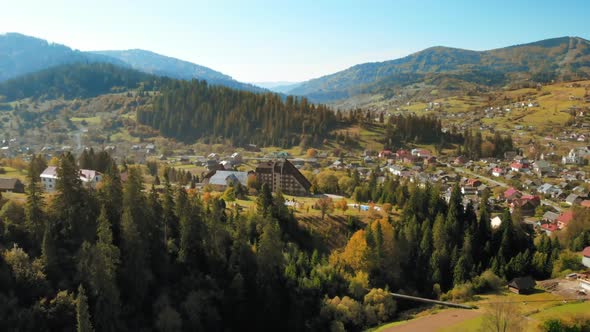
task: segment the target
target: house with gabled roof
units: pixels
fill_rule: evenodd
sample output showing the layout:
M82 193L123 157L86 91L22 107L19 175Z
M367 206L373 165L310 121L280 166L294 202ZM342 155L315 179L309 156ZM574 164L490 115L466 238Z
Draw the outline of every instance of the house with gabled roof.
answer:
M515 199L522 197L522 193L516 189L512 187L510 187L510 188L505 191L504 191L503 195L505 200L508 202L510 202Z
M238 184L243 186L247 186L248 172L234 171L218 170L210 173L207 176L203 181L203 183L213 186L217 190L221 191L226 189L229 186L234 186Z
M56 190L56 186L58 179L57 171L57 167L53 166L49 166L41 173L40 177L44 190L48 192L52 192ZM82 183L90 187L95 187L97 183L102 180L102 173L94 170L80 169L79 172L79 177Z
M563 212L562 212L557 219L557 223L558 229L562 229L566 227L572 221L574 217L574 213L573 210L568 210Z
M536 284L535 280L531 277L529 276L525 276L527 277L523 277L515 278L508 283L508 286L509 290L517 294L529 294L533 291Z
M573 194L568 195L565 200L566 204L570 205L570 206L579 204L582 200L578 195L571 193Z
M0 178L0 192L24 193L25 189L25 187L23 183L18 179L14 178Z

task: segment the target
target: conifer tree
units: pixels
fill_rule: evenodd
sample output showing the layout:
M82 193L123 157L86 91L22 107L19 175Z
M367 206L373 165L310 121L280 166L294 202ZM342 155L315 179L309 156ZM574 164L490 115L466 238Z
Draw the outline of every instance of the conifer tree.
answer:
M38 243L42 241L43 235L45 229L44 224L45 224L44 203L41 187L39 183L39 177L35 168L35 155L29 165L27 178L29 182L26 189L27 197L25 208L25 225L31 237L33 243Z
M88 308L87 298L85 294L85 290L81 284L78 289L78 295L76 303L76 309L77 331L80 332L93 332L94 330L90 318L90 314Z
M94 314L96 328L101 331L117 331L118 327L117 325L120 307L119 296L119 291L117 285L117 272L120 261L120 255L119 250L113 243L113 236L106 210L104 206L98 219L97 242L94 248L94 263L91 269L91 286L93 290L93 294L96 299Z

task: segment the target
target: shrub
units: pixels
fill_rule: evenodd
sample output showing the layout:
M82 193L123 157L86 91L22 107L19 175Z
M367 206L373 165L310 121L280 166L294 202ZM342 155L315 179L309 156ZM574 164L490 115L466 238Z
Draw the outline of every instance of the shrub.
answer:
M448 300L457 301L466 301L472 299L475 292L473 284L470 282L465 283L457 285L451 290L442 296L441 299L444 301Z
M491 292L499 290L503 286L505 282L502 278L498 277L491 269L487 269L489 270L484 271L481 275L474 278L473 281L474 290L478 293L487 292Z

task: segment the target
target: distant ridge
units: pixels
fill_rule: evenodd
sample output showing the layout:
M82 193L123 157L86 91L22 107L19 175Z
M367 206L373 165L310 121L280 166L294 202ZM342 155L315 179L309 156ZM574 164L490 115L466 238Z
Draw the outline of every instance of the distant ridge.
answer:
M194 79L206 80L209 84L220 85L238 89L256 92L265 92L266 90L250 84L239 82L226 75L209 68L181 60L157 54L151 51L139 50L113 51L82 52L60 44L50 43L45 40L17 33L7 33L0 35L0 82L60 65L75 63L92 63L103 62L132 68L146 73L186 80Z
M387 94L406 86L420 82L437 85L445 89L455 89L485 87L499 87L511 82L528 81L545 82L553 80L567 80L590 77L590 41L577 37L560 37L485 51L476 51L439 46L429 48L402 58L388 61L359 64L342 71L304 82L286 93L307 96L314 101L329 102L348 98L361 94Z

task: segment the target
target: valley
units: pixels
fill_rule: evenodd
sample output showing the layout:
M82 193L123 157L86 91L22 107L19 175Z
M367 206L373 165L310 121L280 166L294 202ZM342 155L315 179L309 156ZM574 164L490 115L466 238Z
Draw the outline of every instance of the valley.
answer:
M292 86L272 85L287 94L273 93L203 66L142 50L82 52L21 35L0 35L0 57L23 65L1 65L0 96L0 304L0 330L72 330L89 323L99 331L136 330L180 331L199 330L275 329L321 331L493 330L494 322L501 319L509 331L554 331L548 327L587 326L590 256L590 72L587 66L589 41L575 37L563 37L487 51L434 47L397 60L356 65L349 69ZM395 298L390 292L477 306L476 310L444 309ZM22 43L26 57L5 46ZM35 59L30 49L53 55Z

